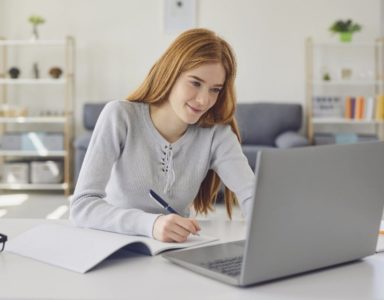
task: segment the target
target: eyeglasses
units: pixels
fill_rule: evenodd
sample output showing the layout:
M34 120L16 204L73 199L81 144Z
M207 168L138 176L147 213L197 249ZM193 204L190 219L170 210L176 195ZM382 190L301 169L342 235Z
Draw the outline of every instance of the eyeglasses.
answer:
M1 253L4 249L5 244L7 240L7 236L3 234L0 233L0 251Z

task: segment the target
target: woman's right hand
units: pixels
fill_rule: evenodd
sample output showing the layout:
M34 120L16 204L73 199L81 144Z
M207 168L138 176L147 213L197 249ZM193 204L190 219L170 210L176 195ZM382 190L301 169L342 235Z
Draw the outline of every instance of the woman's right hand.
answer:
M162 215L157 218L154 224L153 233L153 237L157 240L165 242L182 242L186 241L190 233L196 235L201 228L196 220L189 218L185 218L176 214L170 214L168 215Z

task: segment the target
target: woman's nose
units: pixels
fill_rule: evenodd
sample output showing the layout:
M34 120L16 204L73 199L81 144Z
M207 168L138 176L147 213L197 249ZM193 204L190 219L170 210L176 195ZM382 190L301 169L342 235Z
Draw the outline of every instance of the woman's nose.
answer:
M202 106L204 106L208 104L210 100L210 98L209 91L205 90L206 89L201 89L197 97L197 102Z

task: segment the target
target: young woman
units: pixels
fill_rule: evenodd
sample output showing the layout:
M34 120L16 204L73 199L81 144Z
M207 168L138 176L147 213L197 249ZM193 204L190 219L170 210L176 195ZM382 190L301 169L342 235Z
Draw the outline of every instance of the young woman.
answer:
M135 235L142 235L169 242L181 242L186 240L189 234L196 234L200 229L198 222L189 216L192 203L197 214L212 211L221 181L225 186L225 202L229 218L236 196L245 217L249 209L254 187L254 175L241 149L234 113L236 101L234 86L236 67L235 57L229 44L213 32L205 29L192 29L181 34L153 66L141 86L125 100L109 102L100 114L85 157L71 204L70 215L73 222L79 226ZM150 189L159 194L179 214L169 214L148 195Z

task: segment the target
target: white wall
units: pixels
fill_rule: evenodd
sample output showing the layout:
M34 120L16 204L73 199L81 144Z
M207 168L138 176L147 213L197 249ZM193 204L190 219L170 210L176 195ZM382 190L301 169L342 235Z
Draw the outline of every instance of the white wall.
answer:
M323 40L334 40L338 37L330 35L328 28L333 21L340 18L346 19L350 17L364 25L363 32L355 35L354 39L371 40L379 35L379 1L373 0L364 1L358 0L268 0L246 1L223 1L224 13L220 9L218 14L212 15L212 11L219 6L217 1L201 1L206 4L201 11L200 24L224 32L232 42L237 52L239 62L238 93L240 101L268 101L275 100L303 102L305 97L304 86L304 40L308 35Z
M3 29L4 31L4 2L2 1L0 1L0 36L3 36L4 34Z
M202 0L198 0L197 16L198 26L211 28L228 40L233 46L237 54L239 67L237 89L240 102L259 101L304 102L304 37L311 36L323 40L332 40L337 38L330 35L328 28L333 21L340 18L352 18L363 25L363 31L353 37L357 40L371 40L380 34L380 0ZM0 32L9 38L15 39L30 38L31 28L27 21L28 16L34 13L44 16L48 21L40 27L41 38L60 38L70 34L75 37L77 45L76 102L76 115L79 121L83 103L87 101L100 101L124 97L140 83L154 61L163 51L175 36L163 33L163 0L0 0ZM81 124L77 123L77 133L82 131Z

